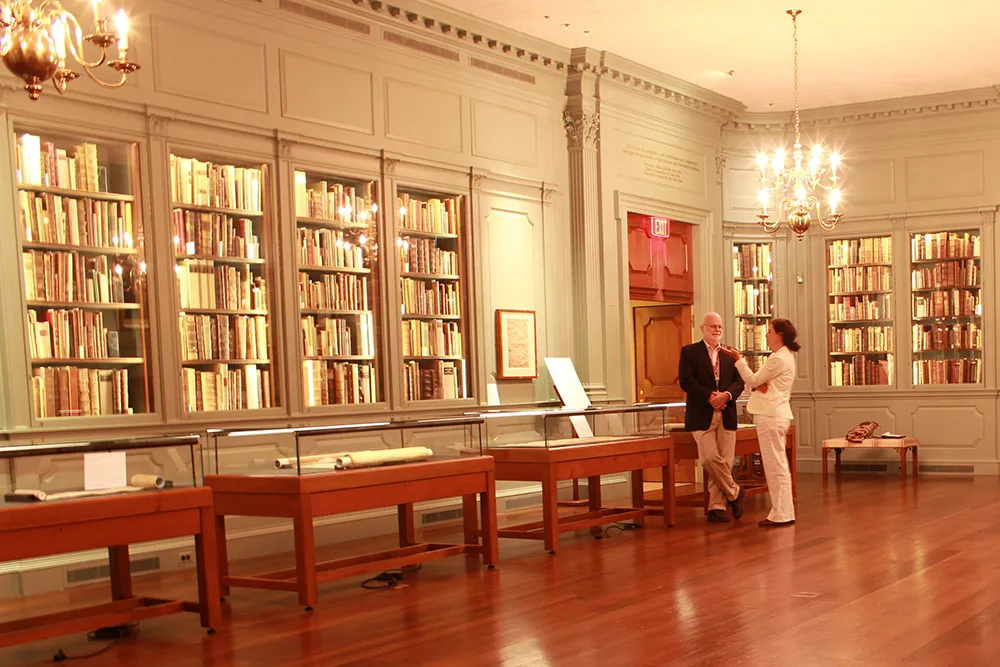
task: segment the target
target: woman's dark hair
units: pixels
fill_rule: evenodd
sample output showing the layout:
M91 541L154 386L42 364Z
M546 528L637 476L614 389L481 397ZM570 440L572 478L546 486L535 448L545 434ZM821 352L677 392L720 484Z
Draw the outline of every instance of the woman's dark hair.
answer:
M775 332L781 336L783 344L791 351L795 352L801 349L800 344L796 341L797 335L797 331L795 327L789 320L782 318L777 318L772 320L771 325Z

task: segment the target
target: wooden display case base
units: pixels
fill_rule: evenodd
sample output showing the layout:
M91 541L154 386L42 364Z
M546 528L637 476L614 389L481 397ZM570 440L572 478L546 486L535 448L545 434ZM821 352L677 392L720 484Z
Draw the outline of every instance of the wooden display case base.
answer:
M499 480L540 482L542 486L543 520L503 528L499 533L499 537L542 540L547 551L554 554L558 549L560 532L591 528L615 522L632 520L641 523L647 515L662 515L667 526L673 526L676 508L673 499L673 476L674 454L672 438L658 437L604 441L596 443L547 448L519 446L492 448L489 453L496 461L496 475ZM631 508L602 507L600 475L631 471ZM558 481L588 478L588 511L559 517ZM668 499L658 507L645 506L643 490L643 471L647 468L662 468Z
M672 431L671 435L675 442L675 457L678 461L689 460L697 461L699 457L697 445L691 432L687 431ZM760 447L755 428L740 428L736 433L735 456L747 457L760 453ZM795 425L790 425L786 439L786 450L792 481L793 497L797 497L796 468L796 459L797 443ZM737 478L738 483L745 488L747 497L767 492L766 478L753 474L752 468L748 465L748 473ZM709 497L703 482L699 489L676 497L677 506L702 507L707 514ZM662 502L654 492L645 499L648 504L655 504Z
M0 624L0 648L109 626L122 625L178 612L195 612L201 615L201 626L213 633L221 621L217 542L211 492L207 487L146 492L115 496L0 507L0 542L3 546L2 561L12 561L107 547L109 553L111 602ZM197 561L199 599L198 603L133 596L128 544L194 535Z
M223 596L229 595L231 587L242 587L297 592L300 604L311 610L318 602L318 583L465 554L480 554L484 564L492 568L498 564L498 552L494 460L486 455L298 476L206 475L205 482L215 493L216 526L220 536L219 565ZM294 521L296 567L243 577L229 576L225 538L225 517L229 515L290 518ZM313 519L318 517L369 509L397 505L399 548L323 562L316 561ZM418 543L415 538L413 503L463 496L464 544Z

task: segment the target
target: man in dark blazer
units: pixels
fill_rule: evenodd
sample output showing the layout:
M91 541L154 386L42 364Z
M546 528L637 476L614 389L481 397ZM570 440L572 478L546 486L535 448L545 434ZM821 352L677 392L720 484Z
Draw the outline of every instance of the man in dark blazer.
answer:
M731 356L720 352L723 324L721 317L715 312L706 314L700 327L703 340L682 347L679 365L680 386L686 394L685 428L692 433L698 446L699 456L709 494L708 522L730 522L726 510L728 505L737 520L742 516L745 490L736 483L732 475L738 418L735 400L744 392L744 383Z

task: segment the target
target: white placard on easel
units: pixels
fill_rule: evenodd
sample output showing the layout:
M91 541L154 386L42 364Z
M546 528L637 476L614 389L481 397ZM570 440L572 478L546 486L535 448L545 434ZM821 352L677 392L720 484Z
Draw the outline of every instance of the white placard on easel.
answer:
M570 358L544 358L545 363L561 401L566 408L573 410L583 410L590 407L591 403L581 382ZM593 432L585 416L571 416L570 420L577 437L584 438L593 437Z

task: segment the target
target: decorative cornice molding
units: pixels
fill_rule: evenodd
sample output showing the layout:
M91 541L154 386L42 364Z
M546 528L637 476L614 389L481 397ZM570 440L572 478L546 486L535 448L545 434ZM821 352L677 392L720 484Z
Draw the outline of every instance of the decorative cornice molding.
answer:
M598 148L600 143L600 114L588 112L581 110L565 110L564 115L564 124L570 148Z
M913 97L898 98L873 102L805 110L802 113L802 126L808 128L896 120L900 119L982 111L1000 108L1000 85L986 88ZM731 131L773 133L787 130L794 122L793 111L775 113L751 113L743 114L725 123L722 129Z
M719 96L719 104L704 100L684 90L695 87L690 84L682 85L678 79L675 86L669 82L652 80L657 76L651 69L643 77L628 69L633 66L636 71L648 69L623 60L615 66L608 66L598 62L568 62L544 55L531 48L515 45L506 40L486 35L481 31L458 27L453 21L423 15L377 0L349 0L356 6L405 25L413 30L429 32L436 37L463 44L470 49L488 52L498 57L521 63L527 66L552 72L565 72L572 74L590 73L599 77L604 77L617 84L630 87L668 102L705 112L728 119L734 117L734 110L719 105L725 103L723 97ZM716 95L707 90L705 96Z

